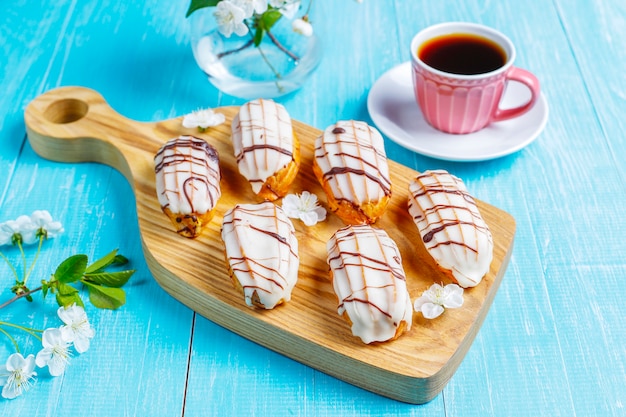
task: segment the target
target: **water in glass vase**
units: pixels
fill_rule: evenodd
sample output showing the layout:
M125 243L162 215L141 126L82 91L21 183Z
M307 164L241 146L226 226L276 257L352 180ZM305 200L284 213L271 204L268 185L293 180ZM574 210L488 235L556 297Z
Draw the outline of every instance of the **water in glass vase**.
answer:
M292 31L290 19L283 18L272 29L271 33L266 33L258 47L253 43L253 33L251 32L243 36L232 35L228 38L215 29L205 32L191 40L195 59L200 68L207 74L211 83L224 93L246 99L279 97L299 89L321 61L321 49L318 38L314 35L306 37ZM201 23L198 21L192 25Z

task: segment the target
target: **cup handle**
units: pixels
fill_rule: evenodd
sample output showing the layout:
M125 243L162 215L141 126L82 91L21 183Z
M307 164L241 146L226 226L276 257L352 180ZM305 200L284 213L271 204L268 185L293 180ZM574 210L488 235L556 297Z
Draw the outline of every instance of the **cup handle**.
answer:
M507 81L517 81L525 85L530 89L531 97L528 102L520 106L514 108L506 109L497 108L492 118L492 122L500 121L520 116L530 110L534 105L538 99L540 94L540 85L538 79L530 72L520 68L512 67L507 74Z

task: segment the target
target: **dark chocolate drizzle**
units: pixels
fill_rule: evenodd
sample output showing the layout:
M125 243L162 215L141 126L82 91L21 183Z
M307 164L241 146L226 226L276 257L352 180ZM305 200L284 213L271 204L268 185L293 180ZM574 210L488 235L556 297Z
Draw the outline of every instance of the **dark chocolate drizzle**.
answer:
M249 222L250 216L253 218L273 218L277 224L276 230L279 230L278 223L287 224L290 231L290 235L291 239L295 239L295 232L285 219L280 218L277 212L280 209L272 203L267 202L256 205L252 208L248 208L238 205L232 210L231 220L227 221L225 219L224 224L232 224L234 229L241 227L246 227L256 232L264 234L271 237L287 248L292 256L298 258L298 254L296 253L287 236L284 236L275 231L263 229ZM282 290L287 282L287 278L277 269L269 267L260 260L250 258L246 256L237 257L227 255L233 271L248 273L252 276L254 280L263 279L271 282ZM261 287L253 285L242 286L245 288L250 288L260 291L269 292ZM262 212L267 208L266 204L271 204L274 209L271 214Z
M390 184L387 183L384 178L380 176L380 171L379 171L379 176L374 175L362 170L346 167L335 167L330 169L330 171L326 172L323 176L325 180L329 180L333 177L340 175L351 173L357 175L364 176L370 180L378 184L383 191L386 196L391 196L391 189Z
M339 301L339 308L343 308L345 303L363 303L375 308L388 318L392 318L390 313L378 306L367 297L369 291L375 289L390 288L395 298L397 289L397 281L407 281L402 267L400 255L397 247L384 231L365 225L351 225L338 230L334 236L334 244L329 252L337 252L336 256L328 257L327 262L334 271L343 270L349 271L348 267L356 267L363 275L363 280L366 288L359 288ZM357 252L340 250L342 243L349 240L356 240L369 237L374 238L376 242L380 249L380 258L374 258ZM366 275L368 270L386 272L393 278L391 283L380 286L367 285ZM393 267L389 260L385 258L384 247L391 248L395 253L391 259L399 266ZM362 292L365 290L364 295L356 296L355 291Z
M219 169L219 158L217 150L212 146L202 139L191 136L182 136L169 141L160 148L155 157L155 173L159 173L167 168L173 169L163 174L177 175L178 165L185 164L185 168L180 171L189 173L189 177L184 181L182 190L174 190L164 189L162 193L166 196L168 192L177 193L182 192L194 213L196 210L193 203L193 194L205 188L210 199L210 207L214 207L220 194L219 184L221 175ZM202 158L192 154L195 149L203 152ZM164 204L162 210L170 205ZM205 171L209 174L198 174Z
M281 117L282 112L277 110L278 123L276 123L277 131L270 131L266 125L265 105L280 106L270 100L261 100L245 103L233 123L233 138L238 137L242 137L243 131L248 132L261 131L258 138L260 140L254 140L253 134L253 143L249 146L244 147L242 144L240 151L234 156L238 164L243 161L247 154L256 152L260 150L273 151L287 156L294 160L293 140L287 142L284 138L292 138L293 131L284 132L279 129L285 124L291 126L291 119L285 120ZM249 113L252 114L251 107L260 107L262 115L260 124L253 124L252 119L247 119L241 120L240 115L244 107L247 108ZM271 145L267 143L268 134L275 136L278 140L279 145ZM268 158L266 154L265 161L266 167L272 167L271 161L276 161L275 165L279 162L278 158ZM288 164L281 164L281 166L275 166L273 171L276 172ZM261 181L263 182L267 179L248 178L249 181Z
M246 153L251 152L255 152L256 150L265 149L273 150L277 152L288 156L293 159L293 152L284 148L272 145L264 144L257 144L242 148L242 152L239 153L236 157L236 161L239 162L244 159Z
M348 175L352 174L365 177L367 180L375 182L383 192L385 196L391 196L391 181L388 174L383 173L383 164L386 168L387 160L384 150L377 148L372 141L372 127L366 126L370 141L357 141L357 131L366 131L354 122L351 126L353 132L348 132L344 127L336 126L330 131L337 136L323 135L318 147L316 147L314 155L316 159L328 159L330 145L338 145L338 150L331 155L338 156L343 160L348 159L360 162L361 168L353 168L346 165L338 166L332 166L328 171L323 173L324 180L329 181L339 175ZM366 161L360 154L365 151L372 152L376 155L374 162ZM356 147L356 153L349 153L344 151L347 146ZM346 200L343 196L334 196L338 200ZM368 172L367 167L371 168L374 173Z
M457 214L455 219L447 219L441 218L439 222L430 224L423 230L421 230L423 242L431 248L435 248L441 245L455 245L462 246L477 254L477 248L470 246L467 242L450 240L445 238L440 241L433 242L437 234L444 232L450 227L460 227L463 225L473 226L477 233L489 234L488 226L476 224L483 222L473 197L466 191L460 187L464 187L460 179L444 171L439 170L424 173L417 176L415 181L420 187L420 189L412 192L413 200L409 200L409 209L419 197L428 197L432 203L432 196L442 193L461 196L467 204L463 206L459 205L438 204L423 208L417 205L420 209L420 213L413 218L417 222L429 217L427 215L446 209L452 209L454 212L463 211L469 212L474 221L461 221ZM448 176L452 183L442 183L439 178L440 175ZM425 184L423 180L428 178L436 178L435 182L431 184Z

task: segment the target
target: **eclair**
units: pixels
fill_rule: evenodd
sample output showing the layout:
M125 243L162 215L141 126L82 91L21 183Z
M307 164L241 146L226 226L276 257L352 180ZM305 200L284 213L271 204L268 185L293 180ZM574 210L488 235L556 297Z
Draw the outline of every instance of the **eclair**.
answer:
M202 139L191 136L180 136L165 143L158 151L155 157L155 168L157 197L163 211L169 218L179 234L186 237L193 238L199 235L205 225L211 221L217 202L221 196L219 158L217 150Z
M297 281L299 264L298 245L293 224L281 208L270 201L257 204L238 204L224 215L221 234L225 247L225 255L230 277L236 289L244 295L245 303L251 307L271 309L280 304L290 301L292 291Z
M361 121L340 121L326 128L322 135L315 140L313 171L327 196L329 210L336 213L346 224L371 224L378 220L384 213L391 197L391 182L383 138L376 129Z
M257 99L244 104L234 118L231 127L234 152L239 172L248 180L254 193L266 200L273 201L287 194L290 186L295 179L300 166L300 144L293 130L291 119L285 107L271 100Z
M493 255L493 240L490 230L483 219L473 198L459 178L443 170L425 171L417 176L409 185L409 193L408 210L418 229L423 243L440 268L461 286L465 288L477 286L489 270Z
M393 340L411 328L413 311L401 258L397 245L384 230L374 228L369 225L348 225L338 230L327 242L327 256L333 288L338 300L338 313L351 325L352 335L359 337L365 344Z

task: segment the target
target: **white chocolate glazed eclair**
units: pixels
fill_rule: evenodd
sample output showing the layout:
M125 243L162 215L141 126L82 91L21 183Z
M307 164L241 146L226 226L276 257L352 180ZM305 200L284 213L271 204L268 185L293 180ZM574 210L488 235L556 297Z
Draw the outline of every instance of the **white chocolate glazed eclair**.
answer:
M247 305L270 309L291 299L291 293L297 281L299 264L298 245L293 224L281 208L270 202L257 204L238 204L224 215L221 234L225 247L225 253L230 275L234 285L243 294Z
M340 121L335 124L327 127L321 136L316 139L313 170L327 196L330 211L334 212L347 224L371 224L383 215L391 196L391 182L383 138L376 129L361 121Z
M489 229L482 217L474 200L460 179L444 170L425 171L409 184L409 194L408 209L418 229L425 247L440 267L446 272L461 286L466 288L478 285L489 270L493 255L493 240Z
M156 190L159 202L164 213L169 217L177 232L183 236L193 238L200 234L203 227L212 219L215 207L221 195L220 182L219 156L216 149L203 140L192 136L182 136L170 140L161 147L155 157Z
M255 194L267 200L273 201L287 194L289 187L296 177L300 162L300 147L299 142L293 131L291 119L285 108L281 105L271 100L257 99L244 104L233 120L231 127L234 152L239 171L249 182Z
M383 230L374 228L369 225L349 225L337 231L327 243L328 261L333 288L338 299L338 314L343 316L351 325L352 333L365 343L380 342L395 339L411 328L413 310L406 284L406 279L400 254L396 244Z

